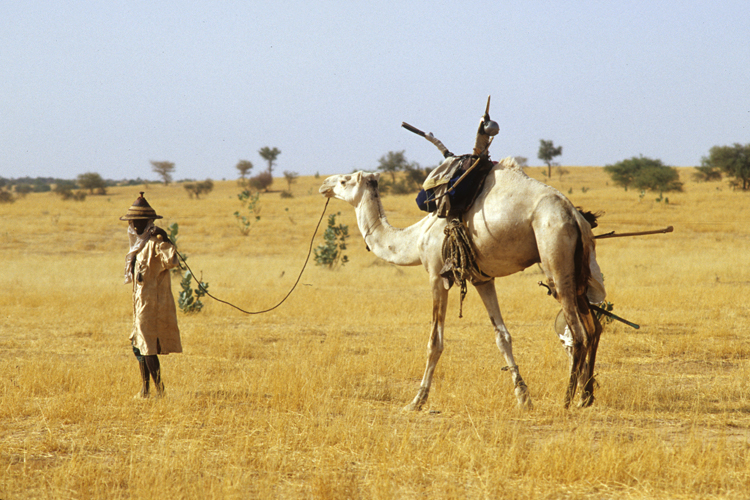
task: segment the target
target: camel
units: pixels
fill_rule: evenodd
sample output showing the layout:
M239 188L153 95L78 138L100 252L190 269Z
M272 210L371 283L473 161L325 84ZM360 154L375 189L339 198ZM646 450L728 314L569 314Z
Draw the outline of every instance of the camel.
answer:
M580 406L590 406L594 400L594 367L601 326L589 308L586 296L594 269L600 283L601 277L594 253L595 242L590 225L566 197L555 189L527 176L512 158L506 158L493 167L473 205L462 216L474 247L478 265L484 277L472 281L489 315L497 345L504 357L514 385L514 392L520 407L532 407L530 395L513 355L511 335L503 321L493 279L507 276L539 263L546 276L550 293L560 302L567 327L561 339L569 358L570 376L564 402L566 409L581 388ZM378 191L379 174L360 171L349 175L335 175L326 179L319 190L321 194L348 202L354 207L358 226L368 248L378 257L393 264L403 266L423 265L429 276L433 298L433 308L426 369L416 396L404 410L420 410L427 401L434 372L444 347L444 327L449 289L440 273L444 263L442 248L447 220L432 213L411 226L401 229L391 226L387 221Z

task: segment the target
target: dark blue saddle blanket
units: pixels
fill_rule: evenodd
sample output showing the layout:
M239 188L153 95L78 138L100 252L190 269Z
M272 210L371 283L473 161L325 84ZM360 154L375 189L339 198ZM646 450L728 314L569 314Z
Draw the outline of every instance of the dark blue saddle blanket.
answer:
M462 213L469 209L482 189L486 176L494 166L493 162L483 158L480 162L457 187L453 187L456 182L477 159L468 155L463 158L461 165L452 176L448 184L448 196L450 200L451 212ZM437 210L440 202L433 189L421 189L416 198L417 205L422 211L433 212Z

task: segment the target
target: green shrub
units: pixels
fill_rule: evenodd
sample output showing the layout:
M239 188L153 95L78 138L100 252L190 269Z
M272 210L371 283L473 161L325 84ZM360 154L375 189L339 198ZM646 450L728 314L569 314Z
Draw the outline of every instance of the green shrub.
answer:
M182 290L179 295L178 303L181 310L185 313L196 313L201 311L203 307L203 304L200 299L206 295L206 291L208 287L208 283L200 281L200 285L198 288L192 289L192 285L193 275L189 270L185 272L181 281L181 286Z
M316 265L324 265L331 269L339 263L343 265L348 262L348 257L342 253L346 250L346 240L348 237L348 227L342 224L336 225L336 217L340 212L336 214L331 214L328 218L327 227L323 235L325 243L317 247L314 251L314 256Z
M243 206L243 211L247 212L247 216L239 211L234 212L234 215L238 223L241 233L246 236L248 235L251 229L251 225L258 222L260 219L260 193L256 192L253 196L249 190L244 190L238 194L238 198Z

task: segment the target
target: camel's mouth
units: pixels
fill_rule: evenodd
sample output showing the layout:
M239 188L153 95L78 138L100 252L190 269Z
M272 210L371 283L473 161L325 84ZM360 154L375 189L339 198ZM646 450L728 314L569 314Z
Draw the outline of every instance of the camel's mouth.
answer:
M334 197L334 193L331 185L324 184L319 188L319 192L323 195L328 198Z

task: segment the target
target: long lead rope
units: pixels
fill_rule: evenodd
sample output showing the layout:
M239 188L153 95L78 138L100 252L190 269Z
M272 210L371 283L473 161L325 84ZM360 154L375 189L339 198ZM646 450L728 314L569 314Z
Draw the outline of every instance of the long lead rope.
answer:
M211 294L196 277L192 270L179 252L177 252L180 259L195 280L201 290L209 297L217 301L230 306L245 314L253 315L267 313L281 306L288 298L296 288L307 265L312 251L315 237L325 214L330 198L327 198L324 208L311 239L310 244L306 258L302 268L294 284L290 290L279 303L270 308L259 311L247 311L227 301L218 298Z

